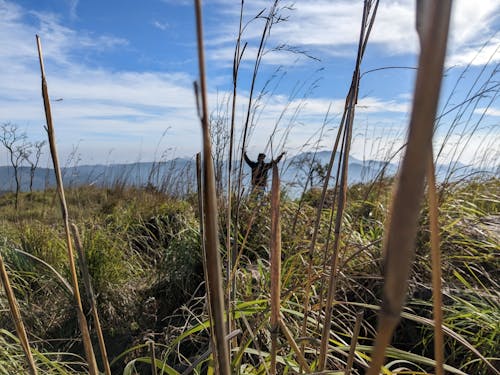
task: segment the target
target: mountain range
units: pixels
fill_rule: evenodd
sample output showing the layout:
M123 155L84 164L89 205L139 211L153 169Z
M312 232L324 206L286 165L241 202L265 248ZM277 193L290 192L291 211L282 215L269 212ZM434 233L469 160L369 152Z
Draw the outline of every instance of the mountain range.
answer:
M151 186L171 194L183 194L196 191L196 167L194 158L176 158L171 160L156 162L140 162L129 164L87 165L64 167L62 171L64 185L68 187L91 185L109 187L118 185L129 186ZM309 186L320 186L332 153L328 151L314 152L306 152L287 158L280 163L282 183L291 198L299 195L307 181L311 178L313 183L308 182ZM349 156L348 184L371 181L383 172L384 176L394 176L397 172L398 166L397 162L388 162L373 160L362 160ZM21 166L18 170L21 182L21 191L29 191L31 182L34 191L55 187L55 179L53 169L40 167L36 169L31 181L30 167ZM436 167L438 180L442 180L448 175L450 169L456 170L452 179L464 178L462 177L479 172L476 168L460 164L440 165ZM14 191L15 187L14 170L11 166L0 166L0 192ZM219 179L224 182L227 168L224 162L219 168ZM243 169L244 173L244 183L249 184L249 168L245 165ZM339 154L335 158L333 174L335 175ZM498 173L499 167L495 170L485 171L491 173Z

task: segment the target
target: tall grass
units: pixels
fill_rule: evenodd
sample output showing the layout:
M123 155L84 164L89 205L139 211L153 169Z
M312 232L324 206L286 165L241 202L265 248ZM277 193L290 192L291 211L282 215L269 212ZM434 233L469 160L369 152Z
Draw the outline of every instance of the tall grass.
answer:
M78 320L83 339L89 371L91 375L97 375L98 372L86 319L82 307L77 278L77 274L72 247L67 205L63 185L61 171L59 163L56 145L47 85L45 74L40 37L37 34L36 38L40 65L42 85L42 94L47 124L46 130L48 134L48 138L54 169L56 175L57 187L61 209L64 228L69 261L69 266L71 273L71 278Z

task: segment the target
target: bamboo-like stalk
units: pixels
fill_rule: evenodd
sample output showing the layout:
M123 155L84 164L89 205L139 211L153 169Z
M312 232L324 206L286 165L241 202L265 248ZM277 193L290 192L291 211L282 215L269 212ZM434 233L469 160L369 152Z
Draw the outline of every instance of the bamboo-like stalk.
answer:
M6 293L13 322L15 326L16 332L24 352L29 369L30 375L37 375L37 370L35 362L31 352L29 342L25 328L15 296L10 283L9 277L4 264L2 257L0 253L0 277Z
M97 367L87 324L87 321L83 312L80 294L78 284L77 273L74 258L70 230L68 215L68 211L66 202L56 146L54 129L52 119L49 95L45 74L40 36L36 35L37 45L41 72L42 88L42 94L47 125L46 129L47 131L49 144L56 180L58 193L65 232L65 237L69 261L75 306L76 310L84 348L90 375L98 375Z
M358 339L362 321L364 315L364 311L359 311L356 315L355 325L353 331L353 335L351 339L350 346L349 357L348 355L347 365L344 373L345 375L349 375L351 372L352 367L354 362L355 351Z
M426 29L422 37L422 47L419 59L419 68L416 81L407 147L398 179L392 204L391 214L388 225L384 248L385 258L385 279L382 306L380 311L372 361L367 375L378 375L384 360L386 348L390 343L393 332L399 321L407 290L407 284L414 255L414 249L418 223L418 219L431 148L434 123L440 91L447 41L451 7L451 0L433 1L429 6L424 18Z
M429 216L430 224L431 253L432 263L432 278L433 300L434 336L434 352L436 364L436 375L444 375L444 335L443 330L442 291L442 281L440 245L440 229L439 222L438 197L436 185L435 170L433 158L433 153L429 154L428 178L427 176L428 184Z
M204 221L203 219L204 215L203 192L202 166L201 157L201 153L196 153L196 166L197 188L199 219L199 225L200 235L204 274L207 302L207 309L211 327L213 327L214 322L211 310L210 294L209 290L208 273L206 252L204 234ZM210 335L211 348L211 352L213 352L215 358L217 355L217 349L214 335ZM217 373L218 369L216 366L218 365L216 361L214 361L215 372ZM195 85L195 95L198 95L197 85Z
M276 375L276 362L280 313L281 271L281 235L280 212L280 184L278 168L274 163L273 168L271 195L271 244L270 248L271 252L270 266L271 278L271 314L270 318L271 342L271 363L270 374Z
M73 234L75 246L78 254L78 258L85 289L91 310L97 334L99 347L101 354L104 370L106 375L111 375L111 371L105 343L98 312L97 303L93 289L85 253L78 228L73 222L71 228Z
M444 343L443 322L442 299L441 263L440 244L439 207L435 173L434 159L431 143L428 161L428 169L427 173L430 232L432 270L433 312L434 324L434 353L436 365L436 375L444 375ZM421 49L423 44L425 33L428 28L429 19L425 17L426 8L430 5L429 0L417 0L416 27Z
M344 144L341 177L338 202L334 229L335 235L333 247L333 253L329 280L328 284L327 299L325 306L325 320L323 326L318 364L318 369L321 371L325 369L329 338L330 338L330 324L333 312L333 301L335 296L336 286L336 275L338 264L338 258L343 215L347 197L348 163L352 134L353 123L358 96L360 75L360 68L366 44L368 39L371 26L366 31L367 25L373 24L378 6L378 1L377 1L369 23L368 19L370 12L371 2L365 0L363 9L363 13L359 38L358 51L355 68L347 102L347 109L346 122L344 136Z
M203 158L204 200L204 219L205 253L207 265L208 287L210 298L211 311L214 324L212 328L212 333L215 337L217 354L214 358L219 368L219 373L223 375L230 375L230 364L228 346L226 339L226 326L224 322L225 314L224 309L221 265L218 240L218 224L217 203L215 187L215 181L211 148L211 143L209 126L208 121L208 110L204 55L202 17L201 0L195 0L196 23L197 31L198 56L202 105Z

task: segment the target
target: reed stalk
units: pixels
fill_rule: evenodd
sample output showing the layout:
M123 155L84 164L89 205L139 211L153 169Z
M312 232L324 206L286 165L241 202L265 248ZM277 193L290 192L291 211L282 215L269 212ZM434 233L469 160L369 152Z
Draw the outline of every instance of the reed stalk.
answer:
M255 59L249 92L245 120L241 142L241 151L239 157L239 161L237 179L236 197L237 201L235 222L234 225L235 237L233 254L238 254L242 252L238 249L238 243L240 207L240 199L242 195L243 160L243 158L247 143L247 138L250 124L251 112L253 107L255 87L260 66L265 50L266 42L272 27L279 0L274 0L267 15L265 24L261 34L259 45ZM232 274L234 277L234 272L236 264L232 264L233 271ZM264 10L263 10L255 17L260 17ZM242 6L243 8L244 1L242 1ZM244 50L246 47L245 43Z
M68 213L61 172L56 145L54 128L52 119L49 95L48 94L48 88L45 75L42 50L40 37L36 35L37 46L41 71L42 91L46 120L47 124L46 129L48 136L49 145L55 174L59 199L65 232L65 237L68 255L75 306L76 310L86 358L90 375L97 375L98 373L96 362L85 315L83 312L80 294L78 286L78 281L72 245Z
M242 0L240 8L239 28L233 61L233 89L231 109L231 116L228 160L227 191L226 224L226 239L227 275L228 291L227 295L228 323L228 332L233 331L233 319L234 305L236 298L237 288L236 283L236 279L232 277L232 266L236 261L237 249L232 247L231 240L232 204L232 172L233 166L234 138L236 107L237 87L239 68L243 52L245 48L240 53L242 30L243 12L244 0ZM231 348L233 343L231 339L229 342L229 351L231 357ZM238 240L235 235L235 243ZM237 341L236 336L233 341Z
M214 324L212 328L212 333L215 337L217 353L214 359L218 365L220 375L230 375L230 364L228 346L226 339L226 330L224 304L224 297L222 283L221 261L219 251L217 200L216 196L214 170L212 156L210 131L208 121L208 105L205 70L201 0L195 0L198 54L200 81L200 88L202 107L203 159L203 170L204 192L203 196L204 208L204 222L205 252L207 267L207 275L211 309Z
M10 282L1 254L0 255L0 276L6 293L13 322L20 342L24 352L29 371L31 375L36 375L38 374L35 362L31 352L28 338L18 305L12 288Z
M329 338L330 336L330 324L333 312L333 302L335 297L336 285L336 276L338 265L338 258L342 226L343 215L347 197L348 163L356 103L357 105L360 76L360 69L365 50L372 26L374 22L379 2L376 0L374 10L371 11L372 2L365 0L363 10L357 57L350 89L346 101L346 105L347 113L345 119L344 143L341 177L334 232L335 234L333 248L333 253L330 271L325 309L325 320L323 326L318 364L318 368L321 372L325 369Z
M213 327L214 322L213 317L211 310L210 294L209 290L208 273L207 261L205 245L204 232L204 220L203 189L202 168L201 153L196 153L196 166L197 188L198 205L199 215L199 226L200 234L203 265L207 300L207 309L211 327ZM217 349L216 345L215 336L211 334L210 339L211 347L215 358L217 355ZM196 88L195 92L196 96L198 92ZM216 373L218 368L215 368ZM215 361L215 367L217 364Z
M104 370L106 375L111 375L111 371L105 343L98 312L97 303L93 289L89 269L78 228L73 222L71 226L74 239L75 247L77 251L78 255L79 264L84 284L85 289L91 310L97 334L99 347L101 354Z
M280 211L280 182L278 168L274 163L273 168L271 195L271 243L270 247L271 253L270 265L271 281L271 311L270 322L271 344L271 361L270 374L276 375L276 360L278 345L278 338L280 314L281 271L281 234Z
M350 345L350 349L346 367L344 374L349 375L351 372L354 361L356 347L359 335L360 329L364 314L364 311L359 311L356 315L355 325L353 331L353 335L351 339Z
M305 290L304 295L304 316L302 326L301 334L303 337L307 336L307 324L309 313L309 303L312 284L312 273L314 254L315 249L320 226L321 217L328 188L336 153L337 153L338 146L344 127L347 104L344 110L344 112L337 134L330 158L325 179L323 183L322 192L318 208L317 208L314 226L308 254L308 264ZM305 343L301 343L301 351L304 355L305 349Z
M280 317L278 321L281 329L292 349L296 355L297 359L297 361L302 369L305 369L308 373L312 372L307 362L298 345L294 339L293 336L291 332L284 322L282 318Z
M442 299L442 293L440 241L439 210L438 196L437 192L434 161L433 152L431 143L430 148L430 153L428 159L428 169L427 174L430 232L432 272L433 309L434 325L434 353L436 365L435 367L436 375L444 375L444 343L443 322ZM426 7L429 6L429 2L419 0L417 3L417 18L416 27L421 48L423 42L425 30L428 26L426 23L428 19L424 18Z
M428 178L427 176L428 184L429 216L430 224L431 253L432 263L432 279L433 301L434 333L434 353L436 364L436 375L444 375L444 343L443 322L442 299L442 278L441 265L440 242L439 209L438 196L436 185L435 170L433 158L433 153L429 154Z
M442 77L447 41L451 7L451 0L429 2L422 19L426 28L422 34L421 52L419 59L419 69L417 74L407 146L394 194L384 247L385 260L384 269L385 278L382 305L379 314L377 332L372 360L366 375L378 375L384 360L386 347L390 344L393 332L399 321L407 290L407 284L414 255L414 249L421 203L431 150L432 139Z

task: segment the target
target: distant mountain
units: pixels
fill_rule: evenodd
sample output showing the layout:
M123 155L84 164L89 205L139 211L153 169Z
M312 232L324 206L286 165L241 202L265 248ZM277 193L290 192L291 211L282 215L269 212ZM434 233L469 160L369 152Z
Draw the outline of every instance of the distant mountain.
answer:
M63 179L65 186L71 187L85 185L92 185L108 187L120 185L145 186L149 185L171 194L180 195L196 191L195 169L196 169L194 158L177 158L172 160L159 162L144 162L128 164L86 165L62 168ZM299 196L307 180L310 187L309 175L312 166L313 170L311 177L313 186L319 186L324 175L332 153L328 151L315 152L307 152L293 156L283 161L281 165L281 176L282 182L291 197ZM387 177L397 174L398 164L372 160L362 160L349 156L348 183L367 182L376 178L382 174ZM41 190L51 187L55 187L55 179L53 170L49 168L37 168L33 177L33 190ZM455 180L480 171L470 166L454 164L437 166L438 180L443 180L449 173L450 168L457 171L454 176ZM13 168L8 166L0 166L0 192L13 191L15 187L14 180ZM30 169L22 166L19 170L21 178L21 185L22 191L28 191L30 184ZM244 183L249 184L249 168L244 167ZM334 159L334 165L332 174L335 175L337 169L339 154ZM226 165L222 167L222 180L226 175ZM496 168L487 172L498 173L500 168Z

